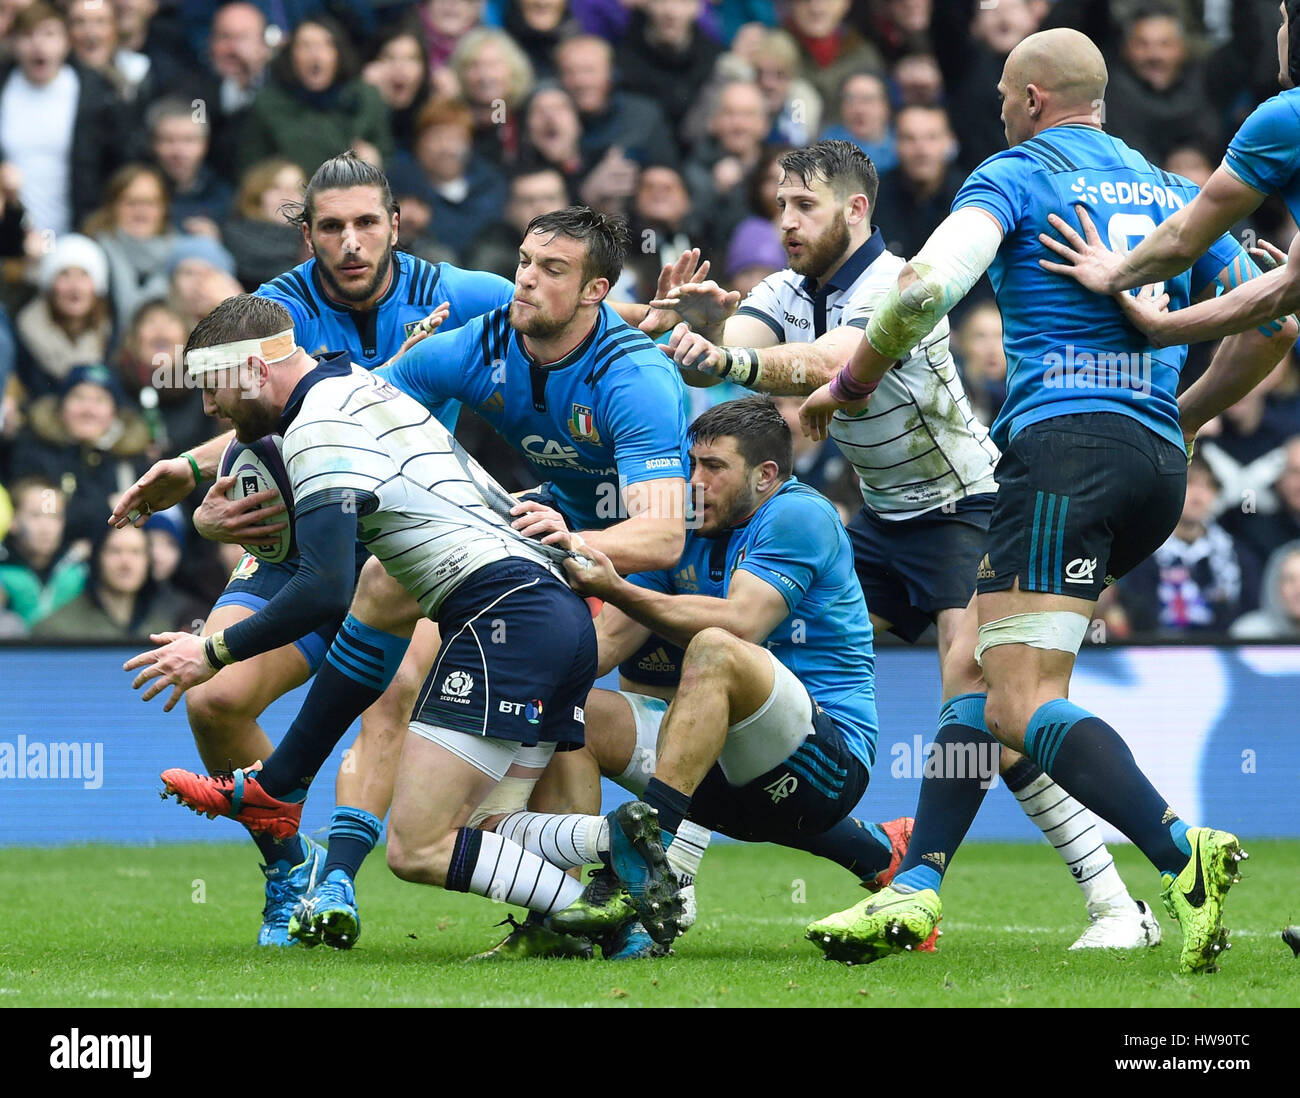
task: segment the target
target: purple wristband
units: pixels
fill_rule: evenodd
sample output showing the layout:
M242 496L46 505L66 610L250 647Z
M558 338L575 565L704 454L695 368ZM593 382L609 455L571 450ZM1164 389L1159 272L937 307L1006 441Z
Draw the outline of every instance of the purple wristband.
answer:
M846 404L856 403L869 398L878 386L880 382L863 383L856 380L851 373L851 363L846 363L829 384L830 396L839 403Z

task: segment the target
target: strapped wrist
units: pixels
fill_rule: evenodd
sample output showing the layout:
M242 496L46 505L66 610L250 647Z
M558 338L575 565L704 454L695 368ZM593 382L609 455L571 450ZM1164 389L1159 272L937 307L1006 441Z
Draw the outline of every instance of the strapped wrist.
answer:
M721 347L723 358L723 366L718 376L746 388L754 387L761 376L761 366L757 349L752 348L738 347Z

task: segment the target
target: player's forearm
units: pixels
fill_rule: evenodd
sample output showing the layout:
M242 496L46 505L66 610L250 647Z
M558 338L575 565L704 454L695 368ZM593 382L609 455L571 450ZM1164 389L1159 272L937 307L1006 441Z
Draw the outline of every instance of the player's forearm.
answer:
M1153 322L1147 333L1153 344L1160 347L1217 339L1237 334L1295 312L1300 306L1300 277L1289 264L1247 282L1228 293L1192 306L1162 315Z
M832 378L843 362L828 349L815 343L807 344L786 344L757 350L759 367L755 379L749 388L775 395L805 396L814 392Z
M644 571L652 571L670 568L679 560L685 544L685 516L667 517L634 517L601 530L580 531L582 539L608 556L618 572L623 575Z
M1294 342L1300 329L1294 318L1288 317L1279 332L1266 336L1256 328L1225 339L1220 343L1206 372L1179 397L1180 420L1184 435L1190 438L1206 423L1245 396L1274 368Z
M654 633L682 647L688 645L695 635L707 628L716 627L724 629L743 639L758 641L749 635L753 630L751 622L745 620L738 605L731 600L699 595L671 595L639 587L623 579L606 600Z
M203 480L216 478L219 472L220 460L226 449L235 436L235 431L229 431L187 451L198 466Z

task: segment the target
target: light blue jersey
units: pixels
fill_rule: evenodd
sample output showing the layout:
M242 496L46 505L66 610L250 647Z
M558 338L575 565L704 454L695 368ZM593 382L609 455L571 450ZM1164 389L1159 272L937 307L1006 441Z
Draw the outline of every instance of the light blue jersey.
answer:
M495 274L461 269L446 263L435 264L406 253L394 252L392 284L383 297L370 310L355 310L338 303L326 296L314 257L262 286L255 293L281 303L292 314L297 343L314 355L347 350L352 362L372 370L392 358L418 322L445 301L451 309L440 330L447 331L461 327L468 321L512 300L514 284ZM454 431L460 406L450 399L432 411L447 430Z
M1009 395L991 430L994 442L1005 451L1011 438L1027 425L1058 416L1094 412L1127 414L1177 446L1183 446L1176 395L1187 347L1152 348L1110 298L1091 293L1073 280L1041 269L1037 261L1056 257L1037 240L1040 233L1055 235L1046 217L1052 212L1077 225L1074 205L1083 205L1111 250L1127 252L1193 198L1197 189L1190 181L1155 168L1123 142L1090 125L1054 126L1013 148L989 158L973 172L954 199L953 210L974 206L991 214L1003 228L1004 238L988 273L1002 314ZM1184 307L1226 269L1253 265L1234 239L1225 235L1193 267L1162 285L1170 297L1170 310Z
M726 599L734 572L746 571L774 587L784 597L790 614L766 637L765 646L802 682L813 699L833 718L854 755L870 768L874 761L879 728L874 695L874 659L872 626L856 574L851 546L835 508L819 492L791 478L746 521L717 537L706 537L688 529L683 555L672 569L633 574L628 580L644 588L670 594L695 594Z
M388 381L432 410L453 399L470 406L523 455L540 479L550 481L557 504L568 519L582 529L601 529L625 517L620 501L622 487L653 479L685 478L686 428L683 385L676 367L645 334L623 322L609 304L602 304L591 332L575 349L555 363L541 364L534 360L509 322L508 307L498 308L452 332L435 332L383 372Z
M1258 106L1244 122L1230 144L1222 166L1241 182L1265 195L1276 192L1280 195L1292 216L1300 222L1300 89L1291 89L1274 96Z

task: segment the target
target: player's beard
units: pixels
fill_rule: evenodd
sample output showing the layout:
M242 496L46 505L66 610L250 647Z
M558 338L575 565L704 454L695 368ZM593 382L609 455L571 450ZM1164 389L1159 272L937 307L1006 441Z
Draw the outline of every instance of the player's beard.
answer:
M711 522L708 528L701 529L700 533L706 537L718 537L745 520L753 513L757 506L757 496L753 488L747 483L742 484L725 509L716 507L712 508Z
M532 315L523 320L516 314L517 306L512 302L510 313L510 322L513 328L522 335L541 341L552 339L561 334L572 322L579 308L577 303L566 318L545 317L537 306L532 306Z
M842 211L837 211L831 224L815 239L807 243L803 255L789 260L791 269L803 276L819 280L830 267L843 258L850 245L850 237L847 223Z
M364 302L372 298L388 276L392 262L393 249L389 247L377 263L374 275L361 290L350 290L343 287L330 267L326 264L318 261L317 267L325 284L331 295L342 301L354 304Z
M230 417L235 427L237 440L247 444L277 432L281 413L258 397L248 396L241 399L236 415Z

